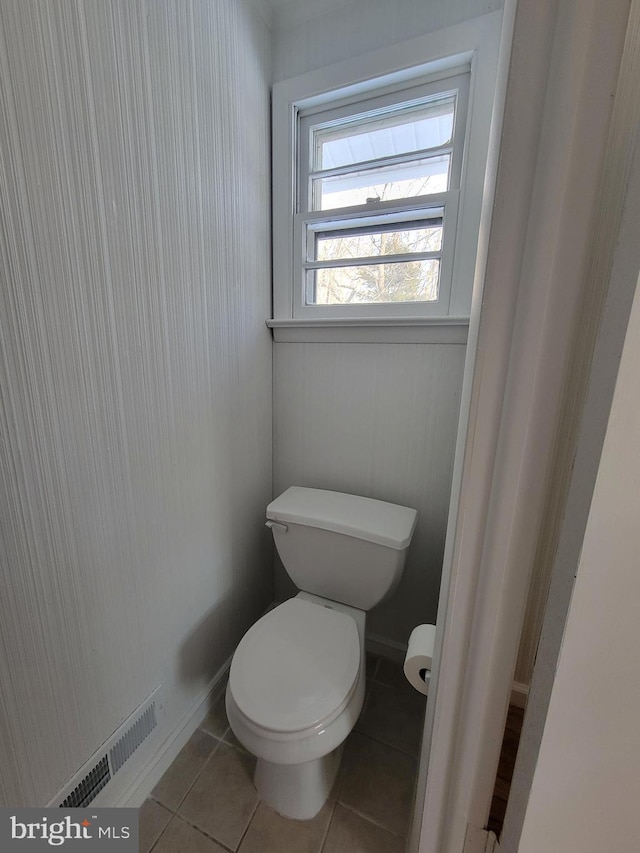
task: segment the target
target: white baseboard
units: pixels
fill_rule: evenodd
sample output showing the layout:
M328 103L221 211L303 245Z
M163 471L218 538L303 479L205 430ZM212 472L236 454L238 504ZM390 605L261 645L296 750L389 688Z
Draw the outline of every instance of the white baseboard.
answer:
M375 634L371 634L367 633L365 642L366 650L380 657L386 658L398 663L403 663L406 655L407 645ZM514 681L512 685L510 704L525 709L529 691L529 686L525 684Z
M375 634L366 633L365 644L366 651L370 652L375 655L389 659L397 663L403 663L406 655L407 645Z
M186 743L202 722L213 704L221 694L225 685L225 676L231 664L231 657L229 657L190 709L184 714L179 723L156 750L151 758L143 765L133 781L123 791L118 792L114 806L127 807L140 807Z

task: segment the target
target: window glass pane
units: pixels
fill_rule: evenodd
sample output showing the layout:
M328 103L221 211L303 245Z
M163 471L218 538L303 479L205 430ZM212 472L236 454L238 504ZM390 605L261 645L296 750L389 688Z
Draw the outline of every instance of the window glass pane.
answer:
M391 224L371 229L357 228L316 233L316 247L315 260L323 261L405 254L417 252L440 252L442 247L442 216L428 220L405 224L399 229L397 225Z
M372 199L389 200L409 198L447 191L449 182L450 155L442 155L422 160L374 169L357 171L348 174L313 180L312 190L313 210L328 210L365 204Z
M307 300L307 304L325 305L376 304L407 302L433 302L438 300L440 260L435 259L428 260L388 264L377 264L314 270L308 274L312 284ZM313 286L315 275L315 293Z
M334 168L427 149L447 144L452 138L455 103L455 96L448 96L432 102L381 115L353 118L339 125L317 130L313 133L314 153L313 161L315 170Z

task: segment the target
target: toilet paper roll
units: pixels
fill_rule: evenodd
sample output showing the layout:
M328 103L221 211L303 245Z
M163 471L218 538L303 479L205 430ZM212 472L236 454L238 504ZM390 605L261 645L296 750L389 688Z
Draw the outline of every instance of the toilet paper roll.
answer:
M435 638L436 626L428 624L423 624L414 628L410 636L404 664L404 672L407 679L414 688L424 695L428 694Z

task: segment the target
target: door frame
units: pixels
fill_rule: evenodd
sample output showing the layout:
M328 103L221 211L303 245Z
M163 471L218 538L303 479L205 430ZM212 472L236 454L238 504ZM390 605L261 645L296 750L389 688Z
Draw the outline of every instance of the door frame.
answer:
M506 0L494 127L501 129L494 137L487 175L496 189L486 195L472 315L439 610L431 699L427 706L415 815L409 846L410 853L461 853L469 824L482 829L488 816L536 547L550 493L559 441L577 425L567 421L566 399L573 377L572 355L582 342L585 296L603 284L593 280L593 238L612 109L629 9L628 0ZM595 336L598 315L586 315ZM576 418L583 402L579 395L572 403ZM568 482L570 467L559 476Z

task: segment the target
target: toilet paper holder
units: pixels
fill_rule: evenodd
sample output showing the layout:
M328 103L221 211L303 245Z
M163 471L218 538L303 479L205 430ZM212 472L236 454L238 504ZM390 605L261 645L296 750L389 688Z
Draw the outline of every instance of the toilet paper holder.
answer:
M425 624L416 626L411 633L404 662L404 670L405 676L409 682L416 690L424 695L428 695L435 641L436 625Z

